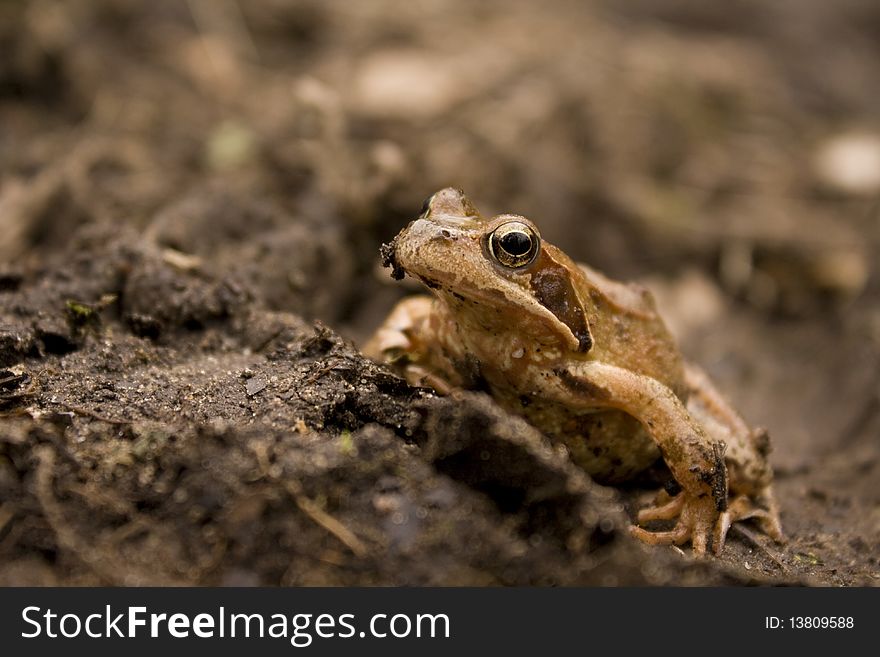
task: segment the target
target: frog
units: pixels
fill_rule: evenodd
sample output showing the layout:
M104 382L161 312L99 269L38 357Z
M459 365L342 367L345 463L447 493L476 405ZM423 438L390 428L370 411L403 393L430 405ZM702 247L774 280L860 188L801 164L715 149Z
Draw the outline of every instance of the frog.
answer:
M504 410L520 416L567 452L572 460L600 485L621 485L662 464L671 476L650 505L638 511L628 532L648 545L691 545L694 555L721 554L731 523L752 519L763 533L779 543L784 539L769 460L770 442L767 430L747 424L700 367L685 359L646 286L614 280L587 265L579 264L542 237L534 221L515 213L483 217L462 190L447 187L426 199L420 214L380 250L394 280L408 276L420 282L430 293L402 298L362 348L367 357L390 367L412 385L430 388L444 396L460 390L483 390Z

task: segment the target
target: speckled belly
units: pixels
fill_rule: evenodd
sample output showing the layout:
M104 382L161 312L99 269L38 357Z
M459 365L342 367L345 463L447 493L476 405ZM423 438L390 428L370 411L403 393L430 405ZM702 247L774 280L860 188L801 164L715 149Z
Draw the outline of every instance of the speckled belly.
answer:
M583 414L575 414L558 404L534 400L524 407L510 408L514 412L523 415L531 424L546 434L549 438L566 446L574 462L600 483L612 484L630 480L653 465L660 456L660 451L637 419L620 411L612 410Z

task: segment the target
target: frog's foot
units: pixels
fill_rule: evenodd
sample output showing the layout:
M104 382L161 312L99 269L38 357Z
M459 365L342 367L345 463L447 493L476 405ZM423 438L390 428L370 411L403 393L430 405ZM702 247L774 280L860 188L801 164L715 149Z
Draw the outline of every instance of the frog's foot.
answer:
M650 531L637 526L631 526L630 531L632 535L650 545L682 545L690 539L695 555L700 556L705 554L709 537L713 536L713 545L715 553L719 553L724 541L724 537L730 525L730 515L728 511L719 513L711 496L705 495L696 497L683 491L663 504L641 510L638 515L638 522L642 523L654 520L669 520L677 517L678 521L673 529L668 531Z
M646 522L658 520L670 520L679 516L683 507L685 498L680 494L674 497L670 496L662 489L655 500L655 506L645 508L639 511L637 517L638 524L642 524Z
M734 498L727 509L732 523L740 520L753 519L757 522L761 530L776 542L781 544L784 540L778 509L772 494L769 489L759 497L765 508L759 506L749 495L740 495Z

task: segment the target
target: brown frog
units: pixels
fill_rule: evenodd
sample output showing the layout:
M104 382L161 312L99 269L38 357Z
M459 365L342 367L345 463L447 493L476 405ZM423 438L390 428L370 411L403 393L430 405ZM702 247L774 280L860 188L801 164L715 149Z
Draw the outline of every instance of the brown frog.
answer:
M600 483L623 482L650 468L661 456L677 483L670 494L661 490L655 505L638 513L638 523L678 519L670 531L650 531L634 525L630 532L649 544L681 544L691 540L695 554L704 554L711 538L715 554L720 553L731 522L754 517L763 531L776 540L783 539L777 508L771 489L772 471L767 460L769 441L765 430L749 428L698 368L684 361L646 288L615 282L589 267L579 265L541 237L533 222L511 213L484 219L460 190L442 189L427 200L422 213L382 249L385 262L397 280L408 274L427 286L434 295L408 298L398 304L364 349L369 356L394 368L412 384L431 386L443 395L459 388L486 390L502 407L525 418L553 440L566 445L574 461Z

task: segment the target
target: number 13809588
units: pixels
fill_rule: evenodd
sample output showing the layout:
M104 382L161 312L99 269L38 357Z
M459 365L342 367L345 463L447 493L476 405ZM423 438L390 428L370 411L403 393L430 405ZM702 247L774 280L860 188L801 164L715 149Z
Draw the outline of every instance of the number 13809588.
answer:
M850 629L854 628L854 618L850 616L792 616L786 619L774 616L765 616L765 629Z

